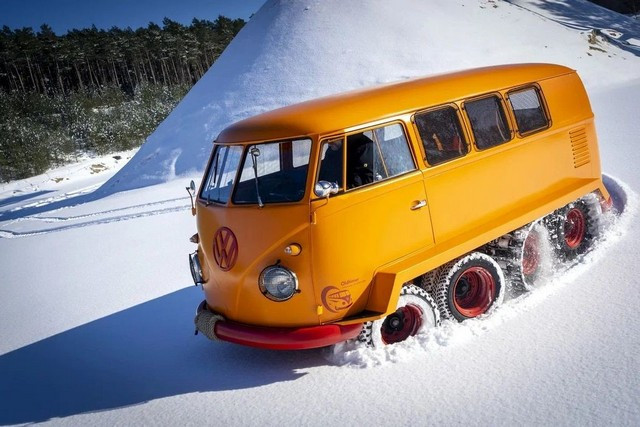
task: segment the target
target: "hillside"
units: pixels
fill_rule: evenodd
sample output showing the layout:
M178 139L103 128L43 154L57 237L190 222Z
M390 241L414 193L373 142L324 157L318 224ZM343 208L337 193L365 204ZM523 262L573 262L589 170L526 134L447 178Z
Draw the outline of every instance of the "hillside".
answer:
M203 169L214 138L227 124L261 112L304 100L360 87L442 72L501 63L546 62L563 64L578 70L589 89L599 85L614 85L639 72L640 62L637 51L624 50L600 36L591 44L586 28L619 28L627 39L633 34L640 40L637 22L583 0L541 3L536 1L452 0L419 1L403 0L392 3L376 1L364 9L359 3L331 0L322 2L307 0L296 2L269 0L251 19L216 62L170 115L149 138L135 158L102 189L106 193L160 183Z

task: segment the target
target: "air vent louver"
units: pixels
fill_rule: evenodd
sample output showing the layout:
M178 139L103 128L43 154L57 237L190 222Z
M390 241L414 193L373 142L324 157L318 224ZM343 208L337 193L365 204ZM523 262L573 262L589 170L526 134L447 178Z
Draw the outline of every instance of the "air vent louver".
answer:
M574 165L575 168L578 168L589 163L590 159L589 146L586 130L583 126L583 128L576 129L569 132L571 142Z

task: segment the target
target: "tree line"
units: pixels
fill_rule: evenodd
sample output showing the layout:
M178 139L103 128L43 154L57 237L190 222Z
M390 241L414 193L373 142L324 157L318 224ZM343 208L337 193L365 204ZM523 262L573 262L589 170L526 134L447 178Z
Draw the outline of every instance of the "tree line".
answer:
M58 37L48 25L43 25L37 33L30 28L12 30L5 26L0 33L0 181L19 179L39 174L50 168L76 160L80 154L104 154L138 147L213 63L244 25L242 18L234 20L221 16L214 21L195 19L187 26L165 18L161 27L153 23L137 30L113 28L109 30L88 29L72 30Z
M154 23L136 30L113 27L109 31L94 27L87 29L75 29L62 36L57 36L48 25L44 24L37 33L30 28L12 30L5 25L0 33L0 90L7 92L34 92L48 94L66 94L79 90L96 90L106 86L116 86L131 94L137 86L145 84L173 85L178 84L194 84L206 71L244 25L244 20L220 16L214 21L194 19L188 27L165 17L162 27Z

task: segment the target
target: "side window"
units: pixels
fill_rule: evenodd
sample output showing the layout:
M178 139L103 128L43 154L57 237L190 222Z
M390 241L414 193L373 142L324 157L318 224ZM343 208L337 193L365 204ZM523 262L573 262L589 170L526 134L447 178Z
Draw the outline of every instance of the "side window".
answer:
M367 132L352 134L347 137L347 163L346 167L347 189L355 188L382 179L386 177L378 148L374 143L372 130Z
M415 169L415 165L405 136L404 129L401 124L394 124L373 130L381 151L383 163L386 168L387 177L392 177Z
M415 169L415 165L410 151L404 129L399 123L390 125L359 133L348 135L346 142L346 176L348 189L359 187L363 185L393 177Z
M468 145L464 137L461 124L455 109L451 106L447 106L421 113L417 113L414 118L426 155L429 165L436 165L466 155L468 151Z
M331 183L337 183L339 188L343 189L343 160L344 138L338 138L323 142L321 149L321 158L318 176L318 181L327 181Z
M506 142L511 139L511 134L503 107L499 97L495 95L480 99L469 101L463 104L470 122L476 145L480 150L489 148Z
M523 134L546 128L550 125L544 111L539 91L534 87L512 92L508 94L509 100L514 113L519 133Z

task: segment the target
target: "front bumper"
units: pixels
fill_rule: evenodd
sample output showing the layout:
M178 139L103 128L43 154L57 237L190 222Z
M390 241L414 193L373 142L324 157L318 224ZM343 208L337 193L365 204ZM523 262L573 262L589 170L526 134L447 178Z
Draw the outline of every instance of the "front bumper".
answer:
M362 324L342 325L333 324L296 328L275 328L246 325L226 320L221 315L211 312L204 300L198 307L195 319L196 331L202 332L207 337L214 340L222 340L238 344L259 348L279 350L297 350L323 347L347 340L356 338L362 329Z

